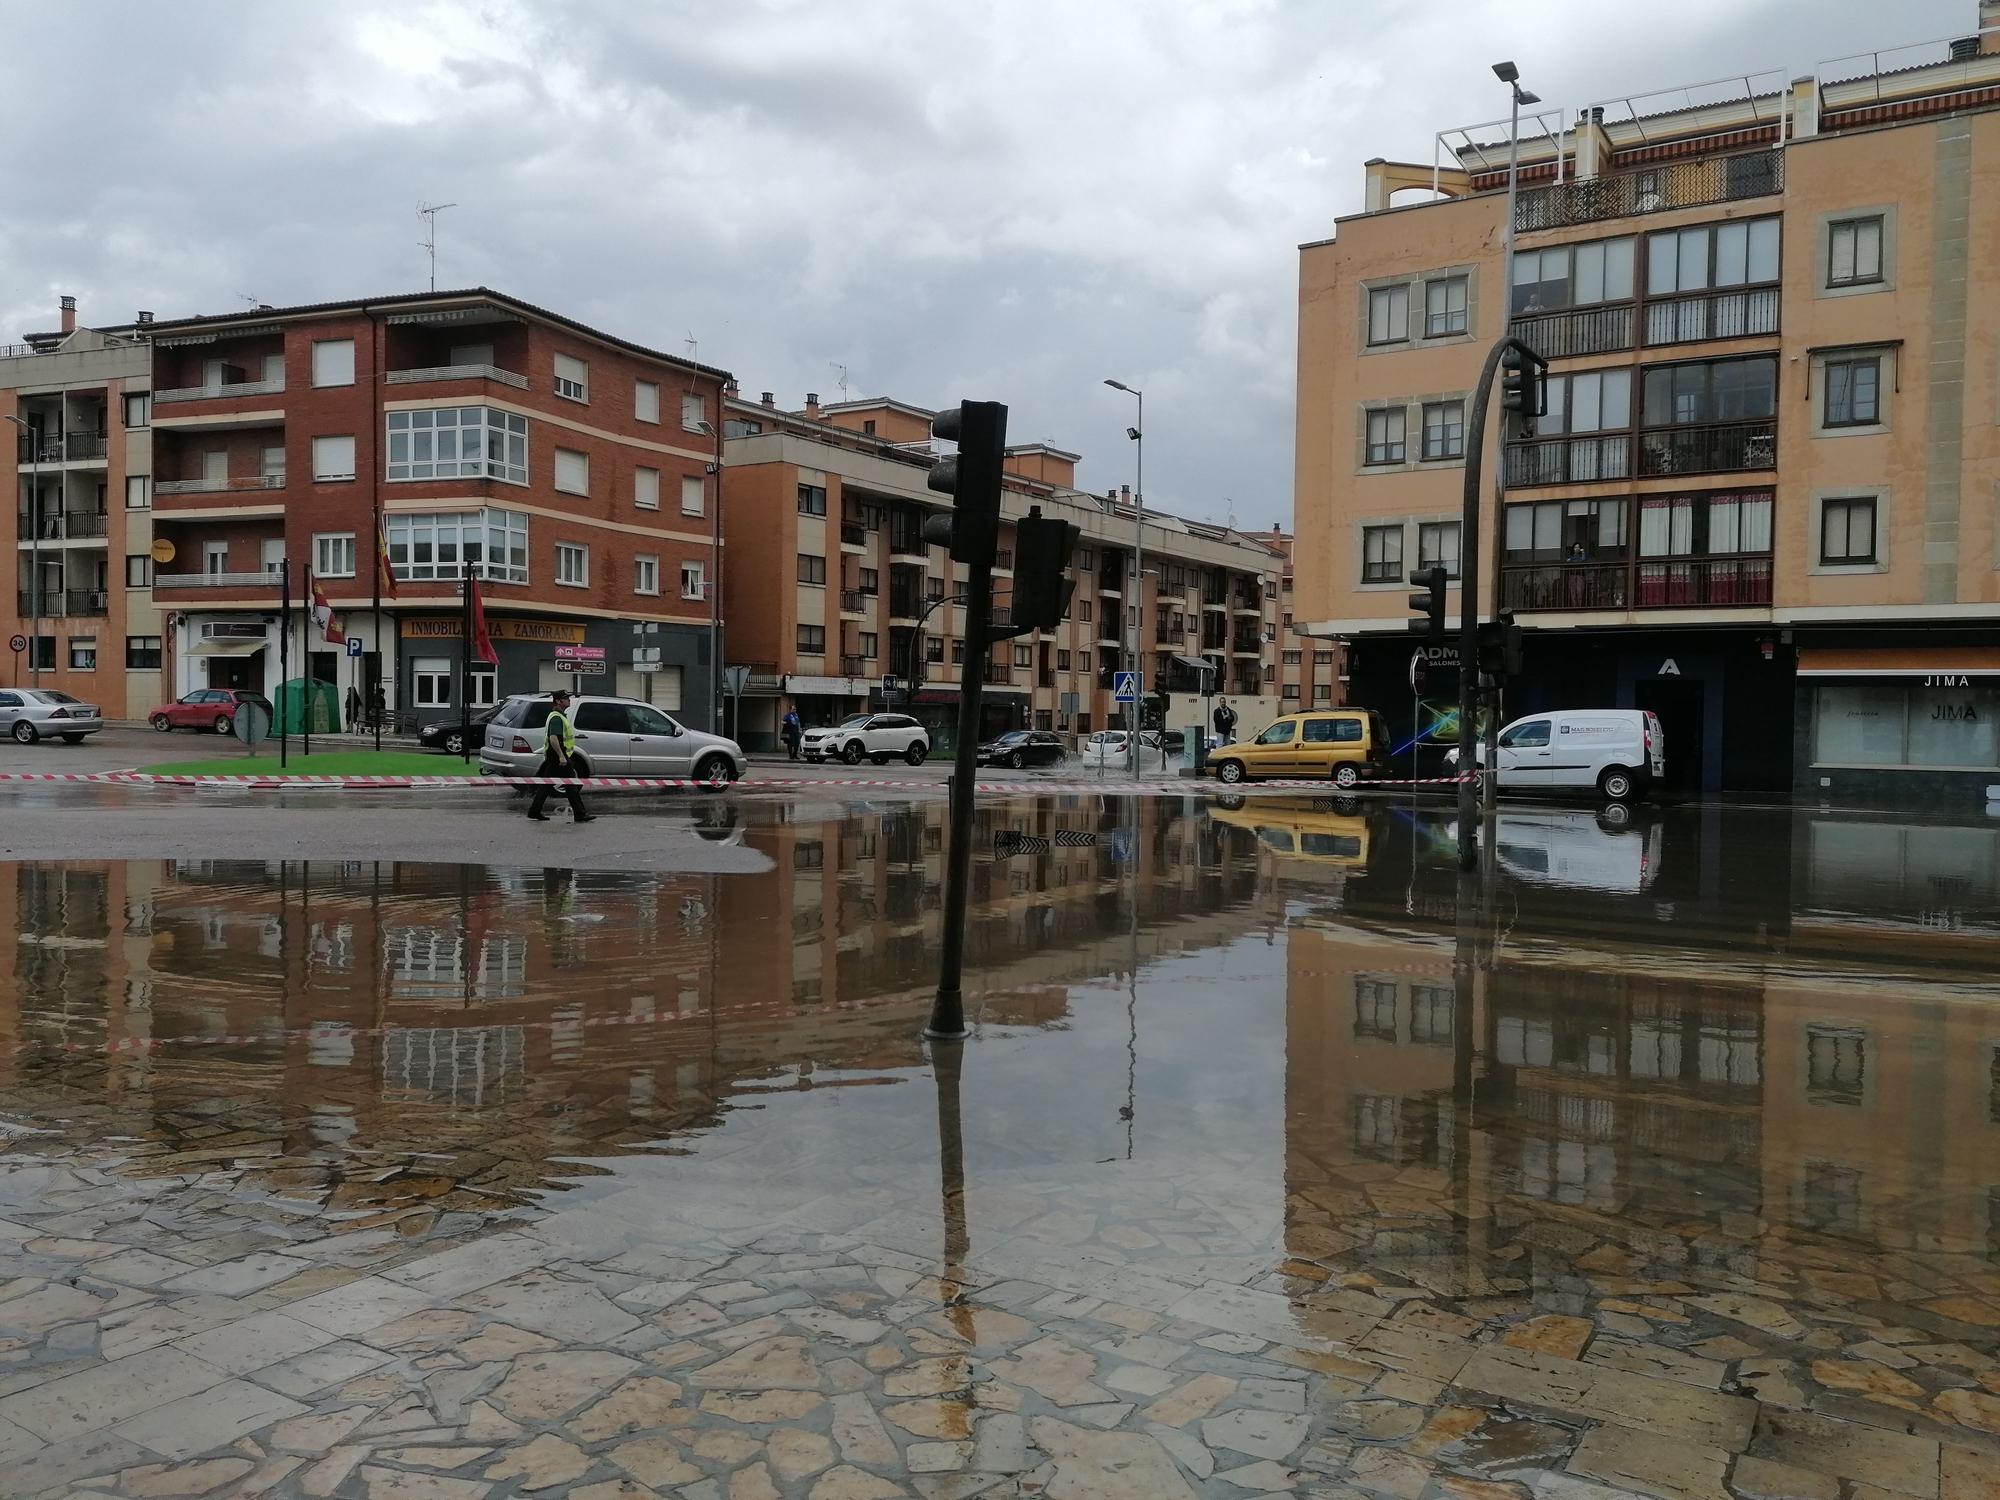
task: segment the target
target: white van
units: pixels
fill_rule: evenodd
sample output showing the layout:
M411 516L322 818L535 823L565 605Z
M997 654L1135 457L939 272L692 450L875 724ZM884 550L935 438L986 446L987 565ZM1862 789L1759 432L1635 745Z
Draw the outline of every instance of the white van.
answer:
M1665 774L1664 738L1657 717L1648 711L1618 709L1559 711L1525 717L1508 724L1498 736L1498 777L1501 790L1594 790L1610 801L1624 801L1641 795ZM1476 746L1476 763L1484 765L1484 742ZM1446 758L1456 765L1456 750Z

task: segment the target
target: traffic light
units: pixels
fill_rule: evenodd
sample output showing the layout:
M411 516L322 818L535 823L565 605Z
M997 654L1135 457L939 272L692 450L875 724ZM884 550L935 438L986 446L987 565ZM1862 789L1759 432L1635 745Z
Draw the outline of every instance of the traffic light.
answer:
M1522 675L1524 638L1522 629L1515 621L1514 612L1502 610L1495 621L1480 626L1478 667L1481 671L1496 678L1512 678Z
M1443 640L1446 634L1445 599L1449 574L1444 566L1436 564L1408 574L1409 584L1424 591L1408 595L1409 607L1421 617L1410 621L1409 628L1412 633L1425 633L1435 640Z
M1060 624L1076 586L1069 572L1072 554L1081 529L1068 521L1043 516L1039 507L1031 507L1027 515L1016 522L1011 625L1017 631L1037 629L1053 630Z
M957 443L958 452L935 461L927 481L929 489L953 496L955 502L947 539L937 517L925 525L926 539L949 542L951 558L962 563L992 565L997 547L1003 462L1006 439L1007 406L996 402L968 401L935 415L931 429L934 438Z
M1509 348L1502 357L1502 409L1512 419L1513 434L1523 438L1533 438L1536 419L1543 414L1541 366L1536 359L1517 348Z

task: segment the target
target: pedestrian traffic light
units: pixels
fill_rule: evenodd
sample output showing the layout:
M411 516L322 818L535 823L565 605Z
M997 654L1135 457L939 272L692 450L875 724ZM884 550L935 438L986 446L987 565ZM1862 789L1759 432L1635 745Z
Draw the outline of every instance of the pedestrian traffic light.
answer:
M1536 357L1510 346L1502 358L1502 409L1512 421L1515 436L1530 438L1534 436L1536 419L1543 414L1541 366Z
M1522 629L1515 621L1514 612L1502 610L1495 621L1480 625L1478 664L1480 671L1496 678L1521 676L1523 670L1524 638Z
M1408 595L1409 607L1420 617L1409 621L1410 632L1428 634L1432 639L1443 640L1446 634L1445 599L1449 573L1443 565L1435 564L1408 574L1409 584L1424 591Z
M935 517L924 526L926 539L948 543L952 559L969 564L991 566L996 553L1008 407L998 402L967 401L936 414L932 423L932 437L957 443L958 452L935 461L927 481L928 488L954 497L954 511L946 527Z
M1027 515L1016 523L1011 624L1016 631L1057 628L1069 607L1076 583L1069 573L1071 559L1081 528L1067 521L1043 516L1039 507L1031 507Z

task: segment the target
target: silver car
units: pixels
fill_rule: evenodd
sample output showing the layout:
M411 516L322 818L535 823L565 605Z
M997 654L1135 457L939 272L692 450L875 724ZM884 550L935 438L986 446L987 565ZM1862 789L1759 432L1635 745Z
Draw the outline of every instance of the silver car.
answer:
M734 740L689 729L655 706L629 698L585 694L572 700L570 711L580 771L587 776L692 778L708 781L733 781L744 774L748 761ZM554 704L547 694L511 696L487 724L479 757L483 774L534 776L542 763L545 741L544 727Z
M65 743L75 744L104 728L101 710L96 706L83 703L67 693L50 689L0 689L0 732L10 733L18 743L33 744L42 738L59 736Z

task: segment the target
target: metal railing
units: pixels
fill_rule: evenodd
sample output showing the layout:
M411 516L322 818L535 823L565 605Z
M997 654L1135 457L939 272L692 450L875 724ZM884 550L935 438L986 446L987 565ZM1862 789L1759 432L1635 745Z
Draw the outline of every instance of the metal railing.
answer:
M1226 592L1217 590L1213 591L1204 589L1202 596L1202 605L1204 609L1225 609L1229 606Z
M153 394L154 407L165 403L198 401L202 400L280 394L286 390L286 380L281 376L274 379L236 382L219 385L161 389Z
M285 474L262 474L253 476L232 476L220 479L202 478L157 481L152 489L155 497L188 494L208 494L283 488L286 483Z
M262 587L277 588L281 579L274 570L253 572L210 572L171 574L155 573L154 589L188 589Z
M1636 312L1634 305L1627 303L1560 312L1517 316L1511 320L1509 332L1545 357L1557 358L1621 352L1633 349Z
M1230 648L1231 654L1244 655L1258 655L1264 643L1259 636L1239 636L1232 637Z
M859 590L842 590L840 597L840 608L843 613L865 613L866 603L864 595Z
M1646 303L1643 333L1647 348L1682 343L1773 335L1779 332L1779 288L1764 288L1697 292Z
M922 560L928 557L929 545L919 533L898 534L892 531L890 545L890 550L893 555Z
M17 512L17 534L20 541L96 538L106 536L108 517L94 513L48 511L36 518L24 510Z
M1748 421L1705 424L1640 432L1638 440L1638 474L1644 477L1752 470L1775 469L1775 418L1767 417Z
M1509 443L1505 451L1504 483L1509 489L1542 486L1620 480L1631 477L1632 455L1632 433L1622 432L1614 434L1592 434Z
M867 665L865 659L858 655L844 655L840 658L842 675L848 677L859 677L867 675Z
M530 384L526 375L489 364L467 364L394 370L387 372L385 378L386 384L409 384L448 380L488 379L520 389L527 389Z
M108 613L108 592L101 590L66 590L64 596L65 614L69 616L102 616Z
M1758 556L1694 559L1629 559L1607 562L1504 565L1501 571L1500 607L1527 612L1593 611L1768 606L1772 599L1772 557Z
M865 548L867 543L867 530L862 524L843 522L840 527L840 541L843 546L851 546Z
M70 433L65 435L43 434L38 443L33 435L22 434L17 437L16 451L20 463L54 464L105 459L108 451L108 435L103 433Z
M1524 189L1518 194L1515 217L1516 232L1527 232L1777 194L1784 188L1784 152L1775 148L1646 168L1608 176Z

